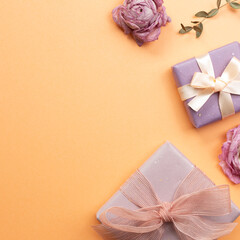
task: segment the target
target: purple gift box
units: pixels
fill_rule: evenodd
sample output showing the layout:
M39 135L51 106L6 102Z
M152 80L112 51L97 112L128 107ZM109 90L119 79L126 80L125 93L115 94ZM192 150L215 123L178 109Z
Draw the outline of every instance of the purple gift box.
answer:
M190 99L184 101L184 104L191 121L194 126L198 128L221 119L222 119L222 115L219 106L219 93L214 93L197 113L188 106L188 103L192 100ZM225 46L209 52L210 57L212 61L215 74L216 78L220 76L223 72L230 61L234 57L240 60L240 45L237 41L232 43ZM198 64L195 58L193 58L175 65L172 68L175 80L178 88L191 83L191 81L195 72L201 72ZM231 94L235 110L235 112L240 112L240 96Z
M155 192L159 196L162 201L168 202L172 201L173 196L175 192L179 185L185 178L195 167L189 160L170 143L166 142L138 169L149 181L153 187ZM100 215L107 209L114 207L122 207L133 210L138 208L126 198L121 191L117 191L97 213L97 219L99 220ZM232 222L240 215L240 211L236 205L232 202L232 212L227 215L219 217L210 217L211 220L218 222ZM174 229L172 223L165 223L165 231L162 240L180 240ZM207 179L209 178L205 175L202 175ZM211 182L212 186L215 184Z

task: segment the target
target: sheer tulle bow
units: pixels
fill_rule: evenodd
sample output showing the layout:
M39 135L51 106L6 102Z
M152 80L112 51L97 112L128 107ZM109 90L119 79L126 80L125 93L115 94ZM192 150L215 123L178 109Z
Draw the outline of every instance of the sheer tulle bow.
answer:
M219 92L219 107L223 118L235 114L235 110L231 96L231 94L240 95L240 62L237 58L233 57L221 76L215 79L215 75L211 59L209 54L205 55L196 59L199 66L202 72L196 72L193 77L191 83L178 88L179 93L181 97L182 101L193 98L188 104L194 111L198 112L202 107L214 93Z
M131 177L121 189L122 192L128 200L137 206L138 210L132 210L120 207L112 207L103 212L100 217L101 224L93 228L105 239L124 240L160 240L164 232L164 222L172 222L176 232L181 240L209 240L216 239L230 233L236 225L235 223L217 223L206 218L208 216L222 216L231 213L231 203L229 191L229 187L224 185L220 186L213 186L209 179L207 179L199 169L194 168L190 174L186 177L176 190L172 202L162 202L156 194L153 188L147 179L138 171Z

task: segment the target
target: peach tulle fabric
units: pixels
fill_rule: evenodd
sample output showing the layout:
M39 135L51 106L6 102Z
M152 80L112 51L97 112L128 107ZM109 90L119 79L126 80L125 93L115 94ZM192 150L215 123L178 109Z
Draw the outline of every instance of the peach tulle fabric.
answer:
M161 239L164 232L164 222L172 222L175 230L181 240L190 240L194 239L209 240L215 239L228 234L233 230L236 225L235 223L217 223L206 218L209 216L222 216L231 213L231 203L229 191L229 187L225 185L219 186L213 186L209 179L205 178L202 173L198 168L194 168L178 187L174 195L172 202L162 202L155 193L153 188L149 182L139 170L125 183L121 189L122 192L127 199L138 207L137 211L119 207L112 207L103 212L100 217L101 224L93 228L105 239L130 240L152 240Z

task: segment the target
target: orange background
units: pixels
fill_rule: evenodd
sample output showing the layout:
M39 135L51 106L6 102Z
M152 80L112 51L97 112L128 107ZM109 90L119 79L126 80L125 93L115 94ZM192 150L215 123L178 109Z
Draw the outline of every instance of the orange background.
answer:
M111 18L111 9L120 4L120 0L91 1L87 0L1 0L0 7L0 140L0 240L89 240L100 239L90 226L96 224L95 214L99 208L119 187L165 140L169 140L212 179L218 184L230 184L233 201L240 207L240 186L234 185L225 177L218 165L218 155L227 130L239 124L239 114L199 129L193 128L178 95L171 71L171 66L181 61L240 39L240 11L234 11L227 7L221 10L220 14L204 23L204 33L197 41L192 33L182 36L177 33L181 22L188 24L194 13L200 10L209 10L215 6L215 0L195 0L165 0L168 13L172 18L172 23L163 29L159 40L139 48L134 41L120 30ZM238 226L231 235L224 238L230 240L239 240L240 226Z

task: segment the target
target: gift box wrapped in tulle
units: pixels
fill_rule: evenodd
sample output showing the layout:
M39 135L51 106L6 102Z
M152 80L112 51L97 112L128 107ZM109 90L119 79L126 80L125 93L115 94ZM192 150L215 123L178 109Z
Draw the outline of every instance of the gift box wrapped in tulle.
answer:
M167 142L158 149L125 183L103 206L97 213L97 218L102 223L94 227L97 232L105 239L131 239L151 240L160 239L164 240L197 239L216 239L224 235L230 234L235 226L232 222L239 216L240 212L237 206L231 202L229 192L228 186L215 186L213 182L200 170L193 165L185 156L174 147L171 143Z

